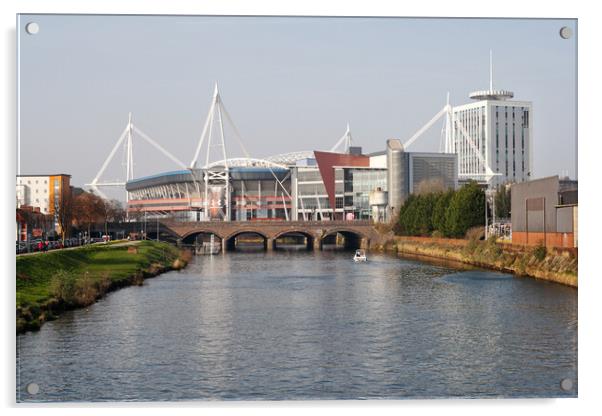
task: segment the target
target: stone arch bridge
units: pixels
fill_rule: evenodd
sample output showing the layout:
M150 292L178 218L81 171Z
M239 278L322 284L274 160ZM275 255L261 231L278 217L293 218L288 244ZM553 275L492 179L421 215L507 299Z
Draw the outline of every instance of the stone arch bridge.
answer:
M190 243L197 236L201 234L213 234L221 240L222 248L225 251L232 246L235 238L243 234L256 234L264 239L266 250L274 249L276 239L290 235L301 235L306 237L308 245L316 249L321 249L325 238L337 234L342 234L346 240L354 241L358 247L367 248L379 241L380 236L370 221L270 221L194 222L161 221L162 228L178 238L179 242Z

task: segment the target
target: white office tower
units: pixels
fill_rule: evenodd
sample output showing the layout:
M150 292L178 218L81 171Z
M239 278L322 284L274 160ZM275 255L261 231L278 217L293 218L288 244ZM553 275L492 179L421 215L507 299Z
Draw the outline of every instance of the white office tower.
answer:
M469 104L453 107L452 114L451 130L446 139L446 153L458 153L458 179L462 182L472 179L492 186L512 182L521 182L529 180L532 166L532 103L524 101L513 101L513 91L499 90L493 88L493 67L490 53L490 84L488 90L472 92L469 97L477 101Z

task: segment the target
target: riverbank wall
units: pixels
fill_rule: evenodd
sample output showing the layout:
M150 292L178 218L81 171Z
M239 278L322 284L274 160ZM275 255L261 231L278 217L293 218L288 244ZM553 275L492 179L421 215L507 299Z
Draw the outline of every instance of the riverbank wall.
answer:
M127 286L143 284L144 279L172 270L177 270L185 267L190 259L190 254L167 243L151 241L137 241L91 246L18 256L16 260L16 333L39 329L44 322L55 319L62 311L89 306L108 292Z
M394 236L375 246L376 250L434 258L464 263L476 266L515 274L558 283L577 288L578 257L576 249L553 249L541 247L527 247L496 242L492 239L485 241L441 238Z

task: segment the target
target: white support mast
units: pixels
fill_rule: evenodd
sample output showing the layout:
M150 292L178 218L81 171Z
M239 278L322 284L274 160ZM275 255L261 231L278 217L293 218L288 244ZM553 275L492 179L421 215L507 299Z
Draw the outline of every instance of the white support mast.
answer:
M226 112L221 99L217 82L216 81L208 114L192 160L189 166L190 171L198 168L198 161L201 156L201 151L205 149L204 178L205 187L203 204L205 219L209 219L209 212L212 207L209 206L209 188L211 185L216 186L220 186L224 188L225 204L225 213L221 213L226 221L230 221L231 217L230 189L229 178L229 164L227 156L225 135L224 132L223 113L229 118ZM212 151L215 148L221 148L220 156L223 167L213 166ZM213 124L217 121L218 125L216 129L218 132L217 137L214 137L214 130Z
M131 111L128 115L128 125L127 148L127 152L126 175L126 182L134 178L134 173L133 166L134 168L133 155L133 149L132 132L133 128L132 121L132 114ZM126 201L128 194L126 190Z
M431 120L430 120L422 127L409 139L403 144L403 148L405 149L415 142L419 138L428 130L442 117L447 114L448 118L452 109L448 102Z
M335 144L330 150L330 152L335 152L337 148L343 144L344 144L344 153L348 153L349 149L352 145L352 138L350 130L350 126L348 122L347 125L346 130L344 134Z
M490 48L490 77L489 90L492 91L493 91L493 64L492 55L492 51Z
M469 146L459 150L469 153L474 156L473 167L475 171L472 175L482 176L487 181L499 174L492 171L492 170L483 156L474 139L467 131L460 121L455 119L453 112L453 107L450 105L448 92L447 96L446 105L430 120L402 145L405 150L425 133L429 129L442 117L446 117L442 133L445 138L445 153L456 153L456 133L464 138L462 142ZM477 173L477 171L482 167L483 173ZM490 78L490 83L492 86L492 78ZM490 74L492 74L492 69L490 69Z
M133 148L135 133L145 140L178 165L185 168L185 164L170 153L132 123L132 113L128 113L128 122L125 128L94 178L90 183L85 185L88 186L102 198L107 199L107 197L100 189L100 187L125 187L126 183L134 178L134 157ZM100 180L106 169L113 159L118 149L125 140L125 180L106 181L102 182ZM126 203L129 202L129 193L126 189Z
M211 150L216 147L221 148L221 156L223 157L224 167L228 167L223 121L223 114L225 111L219 92L218 85L216 82L209 110L201 135L198 142L194 156L190 164L191 169L197 168L198 160L204 145L206 150L205 157L205 168L212 162L211 157ZM219 130L219 134L217 138L213 139L213 125L217 118Z
M442 126L439 147L439 152L452 153L449 151L451 140L451 124L452 108L450 104L450 94L451 93L447 92L446 101L446 105L445 107L447 110L445 114L445 120Z

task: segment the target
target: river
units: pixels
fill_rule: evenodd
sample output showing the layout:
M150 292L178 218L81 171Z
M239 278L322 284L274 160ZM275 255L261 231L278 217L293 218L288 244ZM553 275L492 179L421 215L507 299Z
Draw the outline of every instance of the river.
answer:
M140 287L128 287L112 293L89 308L65 313L36 331L17 336L17 400L26 402L45 401L98 401L312 399L383 399L469 397L577 397L577 290L561 285L477 269L464 270L372 252L367 263L352 263L350 252L291 252L241 252L195 257L187 269L150 279ZM25 389L30 382L39 385L39 393L30 396ZM559 387L562 379L572 379L574 385L567 392Z

